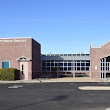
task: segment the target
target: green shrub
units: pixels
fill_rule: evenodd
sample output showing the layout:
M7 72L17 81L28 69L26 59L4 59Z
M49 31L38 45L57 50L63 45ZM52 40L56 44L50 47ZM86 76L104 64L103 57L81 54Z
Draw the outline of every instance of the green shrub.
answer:
M0 69L0 80L9 80L7 81L15 80L15 76L17 72L17 69L11 68L2 68L4 69Z

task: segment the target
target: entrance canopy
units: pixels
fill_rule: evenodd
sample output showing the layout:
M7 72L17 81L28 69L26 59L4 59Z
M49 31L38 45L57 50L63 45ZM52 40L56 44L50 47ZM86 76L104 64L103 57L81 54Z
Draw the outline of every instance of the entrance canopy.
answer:
M24 62L27 61L31 61L31 59L24 56L22 56L18 58L15 60Z

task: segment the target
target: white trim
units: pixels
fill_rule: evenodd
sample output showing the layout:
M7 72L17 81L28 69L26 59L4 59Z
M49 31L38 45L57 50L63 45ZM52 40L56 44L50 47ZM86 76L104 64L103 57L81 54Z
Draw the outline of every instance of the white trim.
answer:
M9 69L10 67L10 60L2 60L1 63L1 69L2 67L2 62L9 62Z
M31 59L24 56L22 56L16 59L18 61L31 61ZM25 58L26 59L21 59L21 58Z
M5 38L0 38L1 39L22 39L29 38L33 38L31 37L9 37L11 38L7 37Z

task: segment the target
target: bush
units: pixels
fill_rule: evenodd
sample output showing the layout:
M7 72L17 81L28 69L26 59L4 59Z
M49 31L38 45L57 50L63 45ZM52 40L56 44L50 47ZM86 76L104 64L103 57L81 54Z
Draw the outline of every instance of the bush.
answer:
M0 80L9 80L7 81L15 80L15 76L17 73L17 69L11 68L2 68L4 69L0 69Z

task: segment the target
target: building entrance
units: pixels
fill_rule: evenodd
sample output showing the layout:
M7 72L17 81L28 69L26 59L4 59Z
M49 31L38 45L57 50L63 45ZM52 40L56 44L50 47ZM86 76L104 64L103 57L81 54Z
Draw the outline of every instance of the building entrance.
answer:
M20 62L20 79L23 79L28 80L28 62Z
M20 65L20 79L28 80L29 78L28 64L30 60L29 58L22 56L21 58L20 56L17 60L19 61Z
M101 69L100 75L102 80L107 80L105 79L110 78L110 56L106 57L105 57L101 59L101 66L100 71Z

